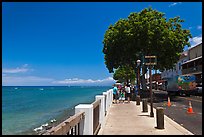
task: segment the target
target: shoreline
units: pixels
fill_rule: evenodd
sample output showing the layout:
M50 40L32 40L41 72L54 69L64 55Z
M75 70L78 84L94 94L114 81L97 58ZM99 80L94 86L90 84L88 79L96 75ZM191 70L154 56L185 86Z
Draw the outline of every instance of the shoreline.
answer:
M76 105L70 108L66 108L68 109L60 110L63 112L61 113L54 118L52 119L56 119L56 123L55 121L52 125L49 119L47 122L43 123L43 124L48 123L51 128L56 126L58 125L67 119L71 116L73 116L75 113L75 106L79 104L76 104ZM19 135L41 135L46 132L46 131L50 129L50 128L46 130L46 129L43 130L39 132L34 131L34 129L39 127L43 125L42 124L40 125L34 128L30 129L29 129L26 131L20 132L16 134ZM84 102L86 104L92 103L93 101L94 100L90 101ZM83 103L79 103L82 104L83 104Z
M50 127L54 127L61 123L62 122L67 119L71 116L74 115L75 111L76 110L72 107L73 108L64 109L66 110L62 110L60 111L64 111L58 115L54 118L52 119L56 119L56 122L52 123L51 123L49 119L47 122L44 123L48 123ZM43 125L40 125L34 128L31 128L25 131L17 133L17 135L40 135L46 131L45 129L40 132L37 132L33 130L36 128L41 126ZM7 135L15 135L13 134L4 134Z

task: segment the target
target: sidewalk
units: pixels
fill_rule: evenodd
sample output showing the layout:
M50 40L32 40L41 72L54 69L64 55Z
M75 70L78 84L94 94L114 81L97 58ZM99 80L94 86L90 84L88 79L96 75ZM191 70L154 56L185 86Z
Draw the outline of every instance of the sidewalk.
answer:
M160 129L154 128L157 126L156 119L156 109L153 108L154 116L155 117L149 117L150 110L150 106L148 104L148 112L142 112L142 102L140 102L140 105L136 105L136 101L132 101L129 103L121 104L112 104L112 105L109 110L105 119L104 125L102 127L99 131L98 135L192 135L194 134L181 126L177 123L172 120L165 115L164 116L164 129Z

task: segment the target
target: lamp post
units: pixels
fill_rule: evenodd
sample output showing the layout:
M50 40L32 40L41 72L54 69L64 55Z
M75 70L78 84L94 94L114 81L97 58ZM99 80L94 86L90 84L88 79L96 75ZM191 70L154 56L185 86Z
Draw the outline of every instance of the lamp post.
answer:
M150 117L154 117L153 109L153 105L152 92L152 79L151 68L151 64L149 67L150 71L149 69L150 82L150 100L151 106Z
M137 76L138 80L137 84L138 88L138 93L139 95L140 87L140 77L139 79L140 73L140 66L141 60L137 60L137 64L138 72L138 78Z

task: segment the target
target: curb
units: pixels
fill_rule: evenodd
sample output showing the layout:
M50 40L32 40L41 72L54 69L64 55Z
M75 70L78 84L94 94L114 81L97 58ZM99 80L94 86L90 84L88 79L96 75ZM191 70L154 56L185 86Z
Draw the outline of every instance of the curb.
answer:
M176 122L170 118L168 116L164 115L164 121L167 122L171 125L177 129L185 135L194 135L194 134L182 126L180 125ZM153 110L154 114L156 114L156 109L154 107ZM148 103L149 109L151 107ZM156 119L156 115L155 116L155 121ZM164 126L165 128L165 125Z

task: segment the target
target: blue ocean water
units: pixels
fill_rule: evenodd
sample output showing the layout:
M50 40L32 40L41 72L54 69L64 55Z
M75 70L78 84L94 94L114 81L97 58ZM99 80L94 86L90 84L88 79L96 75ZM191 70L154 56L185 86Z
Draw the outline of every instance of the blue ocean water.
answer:
M102 91L103 93L112 87L103 87L97 86L89 87L83 86L85 87L79 86L74 87L48 86L28 86L26 87L22 86L16 87L18 86L3 86L2 89L2 135L25 134L35 134L33 129L40 126L45 123L50 121L52 119L56 119L57 121L61 121L70 115L74 114L74 107L79 104L86 103L92 103L95 99L95 95L102 95Z

